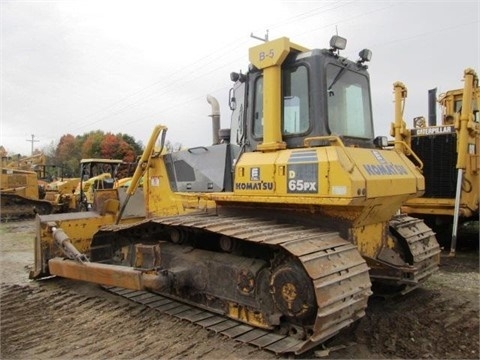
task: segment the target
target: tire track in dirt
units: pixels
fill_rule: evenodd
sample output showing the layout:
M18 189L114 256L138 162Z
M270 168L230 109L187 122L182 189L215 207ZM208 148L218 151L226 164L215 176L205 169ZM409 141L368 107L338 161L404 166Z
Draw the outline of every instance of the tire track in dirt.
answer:
M250 346L236 343L222 336L213 334L192 324L157 312L142 305L132 303L127 300L115 297L94 286L89 286L87 293L77 290L78 283L70 283L61 280L60 283L47 282L22 285L2 284L0 290L1 317L0 321L1 335L1 359L44 359L72 357L95 359L114 358L124 359L187 358L206 356L214 358L247 358L253 352L256 358L276 358L273 354L258 350Z

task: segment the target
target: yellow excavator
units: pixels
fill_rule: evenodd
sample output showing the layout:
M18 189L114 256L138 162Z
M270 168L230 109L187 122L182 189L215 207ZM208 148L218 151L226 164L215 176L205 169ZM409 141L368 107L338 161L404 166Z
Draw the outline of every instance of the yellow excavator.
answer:
M156 125L129 186L123 195L121 189L106 191L95 199L91 212L38 216L34 268L30 276L35 279L53 275L101 284L113 291L232 338L278 353L302 353L327 340L364 315L373 286L398 292L406 292L418 286L438 269L440 249L433 232L420 220L396 212L405 201L424 193L424 179L416 165L401 151L382 149L388 139L380 137L374 139L369 80L366 63L372 56L368 49L362 50L356 62L339 55L346 45L346 39L334 35L328 49L308 49L284 37L252 47L249 51L250 66L247 73L231 73L234 84L230 92L231 128L219 130L219 103L211 96L214 139L212 144L166 154L162 152L167 127ZM145 213L139 214L127 206L138 194L138 185L141 178ZM161 148L154 147L159 136Z
M407 93L405 85L401 83L394 84L396 121L392 125L391 135L396 138L399 149L410 155L406 147L402 147L400 140L409 144L422 163L426 186L424 195L407 201L402 207L402 212L423 218L428 224L445 237L451 231L450 241L446 245L450 245L450 256L455 254L459 224L476 221L477 240L478 231L480 188L479 176L480 172L480 88L476 72L470 68L464 70L464 88L448 91L439 96L438 102L441 106L441 124L437 125L436 121L435 92L429 91L429 122L423 117L414 118L414 128L408 129L403 119L403 110Z

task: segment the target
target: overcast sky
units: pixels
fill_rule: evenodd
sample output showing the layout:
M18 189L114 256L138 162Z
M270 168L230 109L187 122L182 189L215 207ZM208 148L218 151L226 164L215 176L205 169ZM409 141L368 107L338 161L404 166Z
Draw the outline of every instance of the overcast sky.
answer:
M32 133L38 149L57 142L66 133L77 135L97 129L114 133L128 133L145 144L154 125L160 123L168 126L167 139L188 146L211 144L210 106L205 99L208 93L219 99L222 115L222 127L229 127L228 91L232 84L228 76L231 71L248 70L248 48L260 42L250 37L250 32L262 37L268 28L270 39L286 36L292 41L310 48L327 48L329 40L336 31L348 39L347 48L341 54L355 60L360 49L369 48L373 53L370 69L376 135L386 135L393 117L393 82L403 80L409 91L404 118L410 126L412 117L427 114L427 90L437 86L439 92L462 87L463 69L473 67L480 73L480 1L279 1L275 0L209 1L108 1L104 0L38 1L7 1L1 0L1 114L0 143L11 153L30 154Z

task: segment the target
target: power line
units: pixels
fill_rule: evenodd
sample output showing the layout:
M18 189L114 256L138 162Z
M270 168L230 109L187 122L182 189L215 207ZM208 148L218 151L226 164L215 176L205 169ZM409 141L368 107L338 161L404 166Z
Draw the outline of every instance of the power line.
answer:
M115 108L118 104L123 104L111 113L105 114L77 127L81 128L101 122L107 119L118 115L138 105L147 101L155 96L161 96L168 93L172 85L188 78L187 84L206 76L220 69L228 66L244 56L237 57L229 62L224 63L224 65L213 68L206 72L199 73L199 70L211 65L210 59L214 56L216 60L230 54L229 50L244 45L248 41L239 39L228 43L231 45L222 46L219 51L214 51L200 59L191 63L190 71L182 73L181 75L176 77L177 73L172 73L165 79L172 80L149 93L147 91L166 80L157 81L118 100L107 107L85 117L85 120L110 109ZM279 28L283 25L315 16L322 11L327 12L349 5L352 2L344 2L339 5L328 8L324 6L298 14L284 21L268 26L269 29L275 28ZM363 12L359 14L305 31L299 32L295 35L301 35L317 31L340 23L344 23L360 17L390 8L397 4L390 4L387 6ZM195 96L177 104L162 108L162 113L186 104L200 96ZM387 44L435 33L432 31L427 33L417 34L408 38L391 40L376 46L383 46ZM456 28L471 24L469 23L463 23L463 24L451 26L437 30L435 32L439 32ZM141 98L131 103L124 104L125 99L126 100L140 94L144 94ZM138 121L138 118L128 122L128 124Z
M168 89L173 84L198 71L198 70L210 65L211 62L207 60L213 57L217 60L229 53L229 48L237 48L241 45L247 43L247 40L239 40L229 42L229 44L220 48L223 53L219 55L219 51L215 51L192 63L192 65L200 63L205 60L205 63L199 66L191 67L193 69L178 78L172 81L153 92L154 94L161 90ZM324 12L335 10L341 7L346 6L352 3L352 1L348 2L343 2L339 5L329 8L328 7L329 4L315 8L296 15L288 19L269 26L269 28L274 28L300 20L312 17L323 11ZM128 99L140 94L159 84L165 80L159 80L120 99L108 106L86 116L84 119L86 119L94 116L112 108ZM137 105L153 95L150 95L133 103L120 107L120 109L112 114L107 114L98 119L92 121L77 127L77 129L92 125L107 118L118 114L131 107ZM175 73L171 73L167 78L168 79L174 78ZM162 92L163 95L166 92Z
M199 74L198 70L211 64L209 62L194 68L182 76L178 78L154 92L130 104L126 104L113 113L107 114L88 123L80 126L77 128L82 128L89 125L103 121L110 117L115 116L145 101L154 96L160 96L166 94L172 84L187 77L191 74L197 73L197 76L189 77L189 83L206 76L213 72L225 67L230 66L231 62L228 62L219 67L213 68L209 71ZM279 27L284 24L288 24L296 20L309 18L315 16L321 11L325 12L335 10L350 4L352 2L345 2L338 5L326 9L327 6L322 6L315 9L304 12L288 19L288 20L279 22L267 27L272 28ZM239 42L233 42L230 47L234 46L237 48L247 42L245 41L241 41ZM177 105L167 107L168 110L185 104L185 101ZM220 56L216 52L216 60L226 55L225 51ZM350 18L350 19L358 17L370 12L365 12ZM210 57L212 55L207 55L199 61L199 62ZM314 29L316 30L330 26L330 24ZM383 8L372 11L371 12L382 10L390 6L388 6ZM243 56L235 58L235 60L242 59ZM126 124L129 124L138 120L132 120ZM342 22L349 21L349 19L340 21ZM165 111L164 107L161 111ZM169 77L173 77L173 73L172 75ZM153 83L158 84L159 82Z

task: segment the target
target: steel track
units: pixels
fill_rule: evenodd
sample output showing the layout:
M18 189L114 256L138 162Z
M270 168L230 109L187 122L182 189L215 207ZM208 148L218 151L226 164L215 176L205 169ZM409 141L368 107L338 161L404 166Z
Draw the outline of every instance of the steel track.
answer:
M183 318L217 333L221 333L238 341L250 344L277 353L302 353L332 337L345 327L364 316L371 285L367 265L355 246L339 237L338 233L327 232L320 229L269 220L246 217L197 214L143 220L142 224L187 230L194 230L220 234L246 242L261 244L275 248L281 248L295 258L302 264L312 283L316 298L317 312L311 334L302 339L259 329L223 316L157 294L113 288L108 290L129 298L135 301L147 301L149 305L176 317ZM135 232L136 225L105 226L100 232Z

